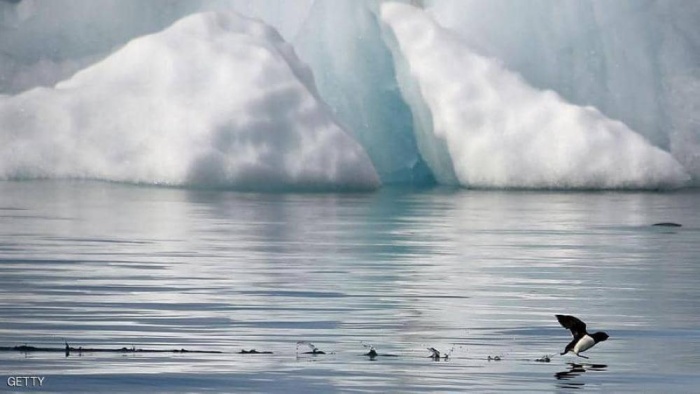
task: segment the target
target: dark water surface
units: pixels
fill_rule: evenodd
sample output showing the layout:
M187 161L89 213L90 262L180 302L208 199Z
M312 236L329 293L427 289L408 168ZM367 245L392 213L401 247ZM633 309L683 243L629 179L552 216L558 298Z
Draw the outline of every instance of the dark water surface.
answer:
M579 390L603 392L693 392L700 381L700 191L659 193L625 192L524 192L386 189L372 194L259 194L155 188L83 182L0 182L0 346L28 345L62 347L65 339L73 346L219 350L224 354L124 354L0 353L0 390L8 390L6 379L11 376L45 376L42 392L236 392L346 392L485 391L562 392ZM570 339L568 332L557 325L554 313L574 314L585 320L592 331L606 330L611 338L586 353L590 359L556 355L549 364L534 359L559 353ZM297 341L310 341L330 355L312 356L297 353ZM430 346L446 351L454 347L451 360L435 362L426 357ZM367 359L363 343L400 357ZM250 348L273 351L273 355L242 355L235 352ZM655 228L650 224L669 221L683 223L683 228Z

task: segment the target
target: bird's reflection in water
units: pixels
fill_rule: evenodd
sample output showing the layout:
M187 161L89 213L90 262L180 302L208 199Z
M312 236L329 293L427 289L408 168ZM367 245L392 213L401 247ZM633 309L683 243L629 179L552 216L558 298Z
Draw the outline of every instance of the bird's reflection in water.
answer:
M604 371L607 369L607 365L603 364L587 364L569 363L566 371L559 372L554 375L559 382L558 386L561 388L574 389L584 388L585 383L580 381L576 381L576 378L580 375L586 372L600 371Z

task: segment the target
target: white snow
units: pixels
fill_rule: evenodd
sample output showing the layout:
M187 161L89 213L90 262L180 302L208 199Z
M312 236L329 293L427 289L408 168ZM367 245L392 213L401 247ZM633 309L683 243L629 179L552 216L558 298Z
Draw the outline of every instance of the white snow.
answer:
M403 0L421 6L465 51L486 58L487 67L512 73L518 82L504 89L492 77L490 85L500 98L514 104L510 123L517 116L530 116L510 96L523 84L527 91L551 94L540 95L541 110L551 125L565 120L593 129L586 138L587 145L574 150L570 160L555 160L538 150L525 161L510 153L497 160L498 154L562 143L535 144L524 134L525 145L517 147L517 139L496 143L492 161L480 161L482 182L505 187L647 187L685 185L683 172L690 173L694 186L700 183L700 30L700 2L689 0L620 0L612 1L527 0ZM58 118L59 107L86 114L90 108L63 94L26 92L35 87L50 88L116 53L134 39L158 32L185 16L204 11L233 11L262 20L276 28L313 70L319 93L315 96L329 105L333 121L361 145L384 183L430 184L433 178L444 184L464 184L465 157L479 157L472 154L452 158L454 151L470 150L489 140L473 137L470 149L434 136L434 110L420 91L423 80L414 77L403 55L391 57L398 47L390 28L382 24L378 9L385 1L371 0L100 0L96 7L95 0L0 1L0 102L24 102L25 118ZM13 124L15 130L40 126L17 126L25 121L16 115L0 119L0 133L9 133L5 125ZM40 146L67 140L60 127L56 136L34 135ZM187 64L197 57L195 46L182 46L180 57ZM86 152L73 152L65 146L52 154L82 157ZM148 174L143 165L134 176L144 180L165 178ZM174 92L188 83L170 85L169 97L185 96ZM606 159L622 166L620 174L610 172ZM126 62L122 71L150 73ZM134 151L134 146L117 148L113 139L109 151ZM220 96L219 84L211 82L217 88L201 95ZM631 130L644 138L640 141L625 131L609 132L614 129ZM18 173L53 173L25 167ZM101 171L112 175L126 169L115 168ZM556 136L567 142L573 130ZM514 181L510 167L516 167L521 173ZM32 96L36 102L46 97L55 101L30 104ZM531 119L516 120L522 125L536 123ZM187 110L178 112L177 119L189 116ZM649 144L663 151L652 155ZM578 107L566 116L569 104ZM614 118L625 125L610 126ZM677 163L669 164L667 151ZM185 65L176 65L178 76ZM109 138L95 138L105 145ZM218 69L212 62L204 68ZM612 146L595 149L594 144ZM460 86L460 78L450 84ZM601 136L616 137L605 141Z
M83 178L151 184L182 185L247 189L373 189L379 185L379 178L363 148L336 123L332 114L318 96L310 69L297 58L292 47L270 26L229 12L198 14L184 18L162 32L135 39L109 57L51 88L37 88L18 95L0 97L0 179L49 178Z
M382 19L390 28L397 43L388 43L393 50L407 102L411 103L418 130L421 153L441 181L449 183L453 174L461 185L472 187L515 188L649 188L682 186L689 179L682 166L668 153L654 146L621 122L609 119L595 108L572 105L553 92L535 89L515 73L507 69L497 60L477 55L456 35L436 24L432 18L422 10L405 4L387 3L381 9ZM430 149L443 144L448 149Z

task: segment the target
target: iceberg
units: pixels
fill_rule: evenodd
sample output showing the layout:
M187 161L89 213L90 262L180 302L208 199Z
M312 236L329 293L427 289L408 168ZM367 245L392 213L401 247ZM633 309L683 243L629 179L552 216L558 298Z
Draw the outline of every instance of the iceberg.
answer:
M51 1L31 0L0 0L0 93L17 93L38 86L51 86L70 77L78 71L105 58L133 39L161 31L180 19L191 14L212 11L233 11L248 17L260 19L275 28L290 43L297 33L313 0L263 0L259 1L241 0L100 0L97 6L95 0L55 0Z
M479 54L498 59L508 68L517 72L535 88L555 91L569 102L583 106L593 106L611 118L618 119L643 136L653 144L671 153L693 177L696 185L700 179L700 119L697 115L700 104L700 50L700 31L697 27L700 20L700 3L692 0L624 0L608 1L600 0L578 1L540 0L522 1L500 0L437 0L430 2L429 13L443 26L453 31Z
M0 97L0 179L75 178L162 185L215 187L251 190L299 189L370 190L379 186L379 177L364 149L336 121L332 113L319 97L310 69L298 59L292 47L271 27L231 12L212 12L188 16L161 32L137 38L103 60L83 70L52 88L40 87L19 94Z
M407 0L440 29L432 53L448 45L473 56L470 68L482 63L486 72L449 73L454 88L486 78L473 87L484 94L494 92L493 101L481 100L480 108L470 108L477 99L439 88L431 94L452 94L463 102L434 103L424 89L428 76L415 74L416 64L382 15L383 0L169 0L165 1L101 0L98 8L92 0L0 1L0 79L1 133L13 133L0 138L17 146L36 144L37 152L58 143L50 154L71 156L74 161L89 153L74 150L112 141L106 150L119 157L106 160L100 174L75 170L71 176L95 176L132 182L195 184L232 185L232 166L220 163L222 155L194 161L188 147L202 149L195 136L178 128L157 150L164 160L169 154L181 158L175 165L188 167L190 175L182 175L185 170L160 168L160 176L146 165L135 165L135 140L158 140L153 133L149 117L134 116L122 142L106 132L103 137L90 121L92 143L78 132L87 117L106 119L107 108L91 103L99 99L81 101L58 88L107 60L124 73L148 73L133 65L118 66L112 57L142 38L151 37L182 18L206 11L231 11L259 19L274 27L313 71L314 87L300 79L327 117L350 138L358 142L383 184L431 185L435 183L473 187L562 188L648 188L696 185L700 182L700 56L699 3L692 0L615 1L505 0ZM166 102L172 97L173 119L183 118L190 110L175 103L188 95L191 83L179 77L165 91L149 93L151 99ZM4 176L66 176L65 163L49 170L31 169L28 158ZM464 117L478 114L491 124L452 133L446 125L476 125L477 119L450 121L458 112ZM191 62L199 56L194 46L183 46L178 61ZM20 123L34 122L33 116L55 124L53 132ZM279 182L267 171L266 182L284 188L291 178ZM0 159L3 168L21 163L11 155ZM212 83L212 97L221 96L220 85ZM433 81L447 81L448 73L431 77ZM36 160L37 166L52 167L51 161ZM507 120L521 129L496 125ZM132 96L145 102L149 99L132 91ZM20 128L34 129L19 137ZM228 58L222 52L210 61ZM62 131L72 121L73 132ZM611 161L621 168L611 172ZM536 115L544 119L540 128ZM109 160L116 168L107 169Z
M438 25L425 11L406 4L388 3L381 6L381 18L389 26L388 43L393 52L405 98L414 111L414 122L422 154L441 183L459 182L462 186L488 188L554 188L558 189L663 188L681 186L690 179L683 167L668 153L654 146L621 122L610 119L594 108L572 105L554 92L534 88L500 62L477 54L456 35Z
M306 20L296 37L295 46L300 56L308 61L313 70L321 96L335 112L340 121L352 132L354 137L363 145L378 171L383 183L434 184L435 180L419 152L413 130L411 110L402 98L397 82L391 54L382 39L382 29L378 14L378 2L371 0L336 0L332 1L316 1L309 10Z

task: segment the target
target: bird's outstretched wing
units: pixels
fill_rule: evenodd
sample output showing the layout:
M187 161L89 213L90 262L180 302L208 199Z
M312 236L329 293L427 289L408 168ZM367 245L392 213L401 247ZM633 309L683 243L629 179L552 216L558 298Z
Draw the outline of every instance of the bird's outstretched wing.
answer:
M578 338L586 334L586 324L579 319L573 316L567 315L555 315L560 324L565 328L570 330L574 338Z
M313 351L318 351L318 348L312 343L305 341L298 341L297 344L297 349L299 345L306 345Z

